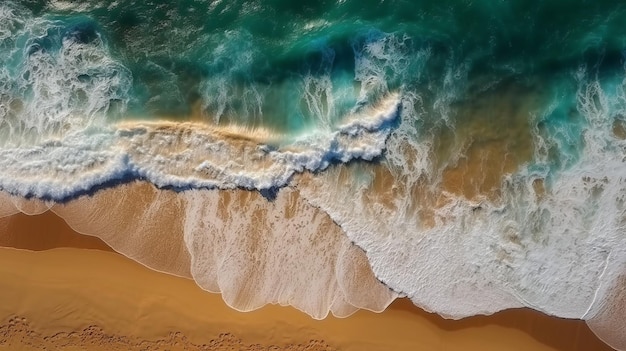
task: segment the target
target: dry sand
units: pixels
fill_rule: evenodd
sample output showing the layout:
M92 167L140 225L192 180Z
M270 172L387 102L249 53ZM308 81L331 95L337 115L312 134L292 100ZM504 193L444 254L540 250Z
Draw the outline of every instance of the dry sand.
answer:
M49 212L31 217L19 214L0 220L0 228L12 234L1 236L0 245L19 248L0 248L0 350L336 350L563 350L611 350L597 339L582 321L566 320L551 317L526 309L504 311L491 316L480 316L457 321L450 321L422 311L406 300L397 300L382 314L360 311L346 319L328 318L319 322L290 307L268 306L254 312L240 313L226 306L219 295L207 293L198 288L193 281L156 272L112 251L99 239L75 233L57 216Z

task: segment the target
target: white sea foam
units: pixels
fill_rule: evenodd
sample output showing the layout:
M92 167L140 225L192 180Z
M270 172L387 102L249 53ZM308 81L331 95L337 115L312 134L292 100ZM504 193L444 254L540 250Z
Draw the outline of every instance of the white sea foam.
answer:
M229 188L264 189L279 188L287 185L294 173L322 171L334 162L348 162L354 159L370 160L382 154L393 121L398 115L398 94L390 94L376 105L360 104L350 115L340 118L335 127L328 121L306 135L292 136L288 140L278 135L259 135L241 128L216 128L200 125L178 125L140 122L112 124L106 122L107 115L117 106L117 112L124 112L132 79L130 73L109 55L105 44L96 32L83 34L90 40L79 40L81 31L90 28L66 28L54 21L29 17L2 6L1 16L25 22L24 26L2 26L1 35L23 36L27 42L23 51L15 50L3 58L6 65L15 54L20 64L9 71L4 67L0 75L13 84L3 85L0 97L9 97L0 110L0 133L3 137L0 153L0 188L16 195L61 200L83 193L104 184L136 178L146 179L161 187L188 188ZM248 66L242 61L242 67L233 68L238 72ZM218 103L220 112L226 108L222 103Z
M102 39L95 32L89 42L79 41L73 32L57 22L34 18L28 20L13 9L2 7L1 15L7 19L1 31L2 35L23 36L27 42L22 52L15 50L3 58L6 64L15 54L21 64L10 71L3 66L0 76L4 84L0 95L4 99L0 113L0 133L3 145L0 149L0 188L16 195L60 200L71 197L107 183L137 178L146 179L161 187L190 188L229 188L266 189L284 187L295 172L324 170L333 162L348 162L354 159L370 160L381 155L393 121L398 114L398 96L392 93L376 105L361 106L334 127L327 123L318 130L286 140L280 135L255 135L256 131L239 128L215 128L199 125L174 126L156 123L135 123L107 124L106 118L116 104L119 113L124 111L131 83L130 73L121 65L111 58ZM25 26L8 26L9 19L25 22Z
M396 95L390 95L375 108L362 108L357 116L351 116L346 124L333 131L307 134L299 137L289 144L276 148L258 141L247 139L245 135L229 135L216 128L199 125L171 125L167 128L158 123L126 123L116 127L93 127L68 133L65 137L33 145L0 149L0 188L17 195L59 200L71 197L108 182L139 178L146 179L161 187L190 188L242 188L259 190L284 187L296 172L325 170L332 162L348 162L354 159L370 160L381 155L391 128L388 124L398 115L398 101Z
M135 182L106 190L61 204L36 200L12 199L7 194L1 193L0 217L21 211L34 215L50 208L78 232L99 237L116 251L155 270L193 279L204 290L221 294L227 304L240 311L251 311L269 303L293 306L319 320L330 314L344 318L361 308L381 313L398 295L378 281L373 274L362 250L352 244L337 225L325 214L302 199L295 188L284 188L271 202L256 192L241 190L197 190L179 192L160 190L145 182Z
M115 102L123 112L127 99L130 74L110 57L101 39L86 43L63 37L57 23L39 20L25 37L43 38L51 33L56 36L49 40L59 47L44 49L34 40L21 65L13 72L3 71L7 81L16 83L2 88L21 102L14 111L6 110L1 117L10 132L0 150L0 178L1 198L0 217L20 212L36 214L51 208L79 232L98 236L118 251L156 270L193 278L203 289L221 293L228 304L240 310L256 309L268 303L291 305L317 318L323 318L330 312L338 316L346 316L361 308L380 312L397 296L373 277L363 253L347 239L329 217L299 198L296 190L286 187L271 201L254 192L230 192L217 189L243 188L257 190L285 187L296 173L322 171L334 163L343 163L359 159L370 160L381 155L399 112L399 94L389 94L373 104L361 103L347 115L322 118L318 129L299 135L280 135L267 130L237 126L217 127L199 123L136 122L106 123L106 114ZM97 193L89 197L78 196L114 182L143 179L159 186L195 190L178 192L134 189L134 185ZM215 104L221 112L230 109L218 96ZM165 246L159 236L171 235ZM33 95L18 95L21 90L29 90ZM53 200L70 200L61 205ZM20 117L13 121L9 114Z
M240 310L250 310L268 303L291 304L320 319L329 312L347 316L355 307L381 310L395 295L385 290L359 291L351 265L359 260L348 240L324 237L329 232L340 234L333 221L365 252L378 278L425 309L453 318L492 313L506 308L528 306L560 317L594 319L597 333L605 333L606 300L626 265L626 249L623 244L626 186L624 179L626 144L611 134L613 116L625 112L623 89L606 95L600 84L581 75L577 111L585 117L583 155L571 165L548 175L546 168L524 165L502 181L502 198L495 203L486 198L478 202L445 191L428 224L416 213L421 205L412 191L425 179L434 187L441 186L441 172L431 159L435 137L415 127L426 108L417 92L389 92L389 82L403 75L407 62L428 61L431 52L426 49L407 59L407 38L376 34L355 45L355 79L361 83L360 99L350 114L337 117L329 78L304 79L305 101L310 111L318 114L318 128L305 134L285 136L241 127L216 127L203 124L147 122L106 123L106 113L116 103L124 110L131 77L109 54L101 38L87 44L59 36L55 50L39 50L34 40L28 52L12 52L8 55L24 55L23 65L0 71L1 93L0 124L0 188L15 195L52 200L66 200L112 182L139 179L178 190L196 189L163 196L185 215L171 228L182 231L191 262L191 275L204 289L222 292L227 302ZM467 66L450 67L431 109L447 124L451 124L449 107L467 74ZM225 77L217 77L203 86L209 96L204 107L216 110L215 121L234 110L228 71ZM375 166L363 166L364 173L345 177L346 167L329 167L334 163L376 159L385 153L382 168L390 174L389 182L374 191ZM226 206L220 192L197 188L266 190L284 187L270 203L257 194L233 207ZM59 27L54 22L39 20L20 27L0 20L0 43L7 34L27 30L27 37L42 37ZM2 193L0 217L18 210L35 214L51 204L33 205ZM535 163L549 162L544 145L560 143L534 129ZM250 85L244 99L249 99L253 117L261 114L258 87ZM130 244L117 237L121 250L141 262L151 258L139 255L140 242ZM167 206L162 203L140 207L148 221L159 217ZM56 211L80 224L81 207L56 207ZM246 235L259 229L255 217L262 211L264 237L252 242ZM23 22L16 12L0 5L0 15ZM247 71L251 60L245 59L232 70ZM533 187L537 178L545 182L545 195ZM287 218L290 207L296 206L299 218ZM307 258L294 257L289 247L294 247ZM339 240L328 248L323 240ZM131 229L143 234L139 223ZM184 271L180 266L162 270Z
M249 311L270 303L293 306L318 319L325 318L329 311L338 316L345 317L360 308L381 312L397 296L374 278L364 256L343 234L330 218L301 199L295 189L287 188L278 194L277 198L270 202L255 193L210 191L204 190L181 193L186 205L184 238L192 258L192 275L200 286L210 291L221 292L226 302L238 310Z
M587 319L594 318L595 331L613 341L622 350L625 346L611 329L611 322L603 323L603 312L609 321L624 316L623 302L606 300L617 294L611 289L624 289L614 284L626 268L626 249L624 245L626 180L625 175L626 144L612 133L613 117L624 113L623 83L606 93L598 81L579 77L578 110L585 119L582 156L572 165L547 175L544 167L523 164L517 172L507 175L501 184L503 195L497 203L484 198L477 202L451 193L443 193L444 200L434 210L431 223L424 222L414 209L421 206L411 189L422 179L430 179L437 185L438 172L430 162L433 141L429 135L417 135L410 123L404 123L389 137L386 158L394 179L387 192L396 195L387 204L388 198L375 193L368 182L347 181L336 168L298 184L303 196L330 215L356 244L364 249L377 277L390 286L407 295L419 306L451 318L460 318L477 314L490 314L506 308L526 306L561 317ZM535 132L536 162L548 159L540 145L556 143ZM545 178L545 193L534 187L536 180ZM611 302L620 312L608 307Z
M68 133L93 125L102 125L105 119L105 113L113 109L113 104L119 105L121 113L126 102L131 82L130 73L121 65L111 58L103 41L95 32L89 42L82 42L77 39L79 28L72 29L61 23L50 20L32 18L16 10L8 10L3 7L0 11L0 16L8 16L2 21L22 23L20 26L10 26L1 32L10 32L10 40L5 42L5 48L0 58L3 68L1 73L0 94L3 98L0 114L0 133L3 137L0 142L6 147L33 144L60 137Z

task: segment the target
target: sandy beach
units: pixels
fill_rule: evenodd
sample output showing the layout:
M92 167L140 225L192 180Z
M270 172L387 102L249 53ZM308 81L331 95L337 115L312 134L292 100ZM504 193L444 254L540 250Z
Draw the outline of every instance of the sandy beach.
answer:
M9 350L301 350L597 350L611 350L598 340L583 322L550 317L528 309L502 311L492 316L479 316L457 321L447 320L420 310L405 299L396 300L383 314L361 311L345 319L331 317L318 321L293 308L270 305L249 313L238 312L228 307L219 295L202 291L192 280L153 271L115 252L99 239L76 233L60 218L49 211L41 215L31 216L18 214L2 219L3 232L0 251L0 302L0 350Z
M0 350L108 350L509 351L626 351L626 26L626 7L618 1L366 0L319 1L179 0L121 1L103 0L0 0Z

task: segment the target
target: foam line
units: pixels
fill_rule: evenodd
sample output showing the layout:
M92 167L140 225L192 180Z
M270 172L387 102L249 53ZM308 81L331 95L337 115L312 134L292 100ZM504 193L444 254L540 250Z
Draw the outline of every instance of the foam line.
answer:
M242 127L214 128L204 125L134 122L108 127L91 127L70 133L64 137L34 145L0 149L0 188L15 195L59 201L64 201L105 185L137 179L145 179L160 187L179 189L203 188L264 190L285 187L295 173L322 171L333 163L344 163L359 159L371 160L381 155L385 147L385 142L392 128L390 124L398 115L398 95L392 94L375 107L363 109L347 118L347 122L334 131L318 131L297 137L292 143L277 147L262 141L270 142L280 137L264 132L260 135L238 134Z

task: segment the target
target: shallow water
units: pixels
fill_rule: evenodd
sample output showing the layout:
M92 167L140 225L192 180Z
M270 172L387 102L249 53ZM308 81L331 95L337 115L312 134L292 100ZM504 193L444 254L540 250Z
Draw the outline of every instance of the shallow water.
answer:
M344 289L346 304L333 304L333 275L309 282L317 297L295 298L297 288L285 296L262 290L281 272L271 253L288 255L290 239L277 234L288 225L291 240L314 238L317 232L339 232L363 250L375 276L398 294L408 296L419 306L454 319L523 305L562 317L595 320L591 325L607 342L626 349L617 325L603 321L624 316L621 278L626 266L624 230L626 155L623 127L626 114L624 51L626 47L626 7L613 1L473 2L443 1L315 1L294 3L285 1L85 1L6 1L0 4L0 188L6 193L0 211L11 213L27 203L15 197L38 198L44 208L86 201L100 190L141 179L168 190L154 199L134 209L140 218L159 218L174 206L183 223L170 230L184 237L195 280L206 289L225 292L232 305L247 310L269 302L296 304L318 318L331 310L342 315L340 306L368 306L365 300ZM274 238L262 245L268 258L253 285L215 279L221 274L246 276L247 264L215 265L204 251L218 246L219 236L245 233L258 238ZM333 243L331 261L307 257L312 266L333 267L346 251ZM95 211L114 222L122 204L115 202ZM211 221L240 216L250 222L246 226ZM231 190L250 198L236 206L227 201ZM149 237L137 237L126 254L150 242ZM87 223L84 230L101 236L108 229ZM371 297L377 310L391 295L380 294ZM150 265L150 255L135 258ZM224 207L226 215L210 211ZM255 290L264 292L249 300ZM76 217L68 210L64 218Z

